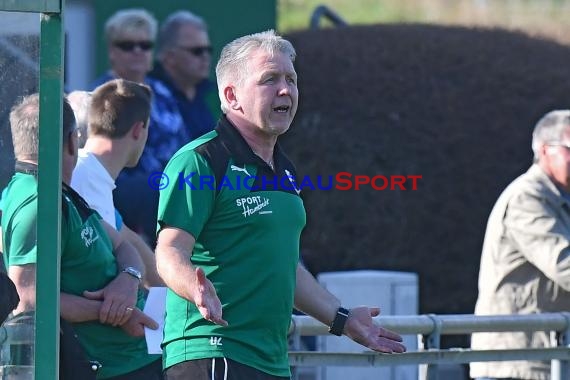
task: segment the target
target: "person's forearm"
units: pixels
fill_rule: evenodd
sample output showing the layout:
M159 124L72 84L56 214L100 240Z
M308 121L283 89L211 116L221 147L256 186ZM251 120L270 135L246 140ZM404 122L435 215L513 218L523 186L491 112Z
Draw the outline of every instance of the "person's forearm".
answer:
M96 320L99 321L99 313L102 302L95 300L90 300L86 298L66 293L60 293L60 311L61 317L70 322L84 322Z
M19 265L9 266L8 271L8 275L15 285L20 299L20 301L17 307L13 312L16 314L35 310L36 304L36 285L35 276L36 278L35 264L26 264L24 265Z
M115 254L117 262L119 274L121 270L127 267L133 267L140 271L143 276L145 275L145 267L142 260L140 256L137 252L134 246L124 239L115 249Z
M297 268L297 274L295 294L295 308L311 316L325 324L330 326L336 314L338 308L341 304L339 300L333 295L319 284L316 280L300 263Z
M136 249L141 258L145 268L144 283L145 287L158 286L164 286L164 283L158 274L156 267L156 262L155 255L147 244L143 240L140 236L126 226L122 227L121 232L125 237Z
M172 247L164 247L156 250L157 267L159 275L168 287L180 296L194 303L194 290L192 287L196 282L196 276L194 267L189 260L188 255L176 248Z

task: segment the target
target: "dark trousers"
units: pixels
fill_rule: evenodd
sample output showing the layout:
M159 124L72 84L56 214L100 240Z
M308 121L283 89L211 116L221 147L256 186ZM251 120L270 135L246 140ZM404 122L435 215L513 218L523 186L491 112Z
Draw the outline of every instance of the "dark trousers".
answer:
M162 361L163 360L159 359L147 365L129 373L106 379L107 380L163 380Z
M165 370L165 380L290 380L290 377L279 377L271 375L227 358L209 358L186 361L170 367Z

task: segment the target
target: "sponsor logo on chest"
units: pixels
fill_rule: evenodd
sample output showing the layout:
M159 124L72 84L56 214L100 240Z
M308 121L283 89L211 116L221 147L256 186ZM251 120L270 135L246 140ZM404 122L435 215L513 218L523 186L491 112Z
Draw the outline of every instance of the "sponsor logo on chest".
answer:
M99 239L99 236L96 230L91 226L87 225L82 230L80 234L81 238L83 241L85 245L85 247L90 247L95 241Z
M255 214L261 215L266 214L271 214L273 211L267 209L270 204L270 199L266 197L260 196L249 196L236 199L236 206L241 209L242 215L246 218Z

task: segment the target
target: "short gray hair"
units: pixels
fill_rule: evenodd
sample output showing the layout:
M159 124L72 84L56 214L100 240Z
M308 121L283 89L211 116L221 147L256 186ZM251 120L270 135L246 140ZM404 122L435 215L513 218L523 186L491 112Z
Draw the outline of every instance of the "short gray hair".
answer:
M189 11L183 10L179 10L168 16L161 26L158 36L158 41L157 51L160 58L161 53L178 45L179 31L184 25L191 25L200 30L207 32L207 25L203 18L200 17Z
M550 143L557 143L561 141L563 134L570 126L570 110L553 110L544 115L537 123L534 129L532 139L532 147L535 161L538 160L539 155L539 151L542 145Z
M224 102L224 89L229 82L242 83L245 78L248 74L248 62L251 57L252 52L259 49L263 50L271 55L278 53L283 53L288 55L293 63L296 57L296 52L292 44L287 40L278 35L272 30L244 36L234 40L226 45L222 50L216 68L216 74L222 111L226 113L228 109Z
M17 160L27 159L34 160L38 160L39 140L39 116L40 100L38 92L30 95L23 97L21 101L13 106L9 116L14 150L14 155ZM73 111L66 98L62 101L63 111L62 117L63 139L65 145L70 133L74 131L76 123Z
M90 103L91 105L92 92L84 91L72 91L67 97L76 117L77 127L79 131L79 148L83 148L86 142L88 135L88 118Z
M105 25L105 36L107 44L111 44L119 36L128 32L133 31L143 30L147 32L152 40L154 41L156 37L158 25L156 20L153 15L144 9L133 8L129 9L119 10L108 19Z

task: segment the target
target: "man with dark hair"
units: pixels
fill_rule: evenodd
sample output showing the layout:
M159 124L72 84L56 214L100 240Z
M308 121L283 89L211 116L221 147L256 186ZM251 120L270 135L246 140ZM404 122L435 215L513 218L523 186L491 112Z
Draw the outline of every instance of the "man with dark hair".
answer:
M61 260L60 309L63 320L71 323L88 359L96 361L102 365L97 375L97 379L132 380L137 379L158 380L162 378L159 357L148 354L144 334L144 327L157 328L156 323L142 312L145 300L139 285L141 279L131 268L143 268L142 263L134 248L119 235L112 227L105 223L69 185L77 157L78 140L73 110L65 99L63 105L62 186ZM2 214L2 225L5 254L4 259L10 277L16 284L21 300L14 314L34 312L36 301L35 292L36 254L38 133L39 129L39 96L35 94L25 98L12 109L10 119L16 163L16 172L8 186Z

